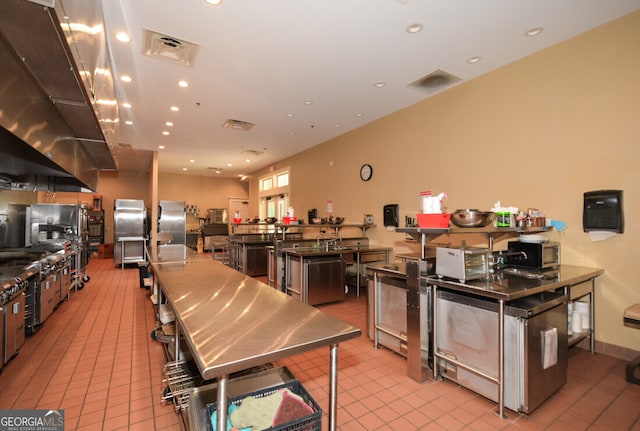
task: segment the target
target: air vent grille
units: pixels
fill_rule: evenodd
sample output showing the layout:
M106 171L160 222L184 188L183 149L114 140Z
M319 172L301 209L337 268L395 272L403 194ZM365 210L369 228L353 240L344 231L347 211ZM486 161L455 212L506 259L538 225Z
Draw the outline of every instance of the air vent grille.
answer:
M408 85L408 86L419 90L431 95L436 93L462 80L460 78L439 69L430 73Z
M197 44L180 39L176 37L145 29L144 32L144 47L143 51L145 55L156 58L188 66L193 66L194 61L199 48Z
M247 131L254 127L254 124L249 122L238 120L232 119L228 119L223 125L223 127L235 130Z
M264 151L260 150L247 149L243 151L242 150L242 154L256 156L260 156L264 154Z

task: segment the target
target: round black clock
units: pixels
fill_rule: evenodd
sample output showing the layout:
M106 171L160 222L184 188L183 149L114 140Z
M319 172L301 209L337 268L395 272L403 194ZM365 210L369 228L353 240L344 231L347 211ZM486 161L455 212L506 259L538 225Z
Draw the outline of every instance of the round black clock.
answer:
M364 181L368 181L372 178L373 170L372 166L369 164L364 164L360 169L360 178Z

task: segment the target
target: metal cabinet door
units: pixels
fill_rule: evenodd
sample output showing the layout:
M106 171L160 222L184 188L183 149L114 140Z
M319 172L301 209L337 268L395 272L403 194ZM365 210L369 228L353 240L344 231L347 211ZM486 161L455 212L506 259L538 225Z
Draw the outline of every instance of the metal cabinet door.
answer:
M337 259L313 259L305 263L307 289L307 304L313 305L345 300L345 269L344 262L339 258Z

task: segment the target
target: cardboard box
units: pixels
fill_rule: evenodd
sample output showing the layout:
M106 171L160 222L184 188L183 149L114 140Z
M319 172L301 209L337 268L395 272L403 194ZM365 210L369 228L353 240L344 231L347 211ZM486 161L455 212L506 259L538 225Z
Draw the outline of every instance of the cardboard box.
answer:
M98 258L102 259L106 259L113 258L114 248L113 249L114 245L115 244L112 243L108 244L100 244L98 247Z

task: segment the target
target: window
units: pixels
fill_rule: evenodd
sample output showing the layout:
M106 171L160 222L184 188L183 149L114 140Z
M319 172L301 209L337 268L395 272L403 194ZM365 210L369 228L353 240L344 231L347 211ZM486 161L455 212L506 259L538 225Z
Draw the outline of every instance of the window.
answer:
M277 187L284 187L289 185L289 175L288 171L283 173L276 176Z
M272 189L273 187L273 177L269 177L261 180L260 185L261 185L260 190L267 191Z
M259 179L260 218L274 217L280 220L287 214L287 209L289 206L289 175L288 168L267 174Z

